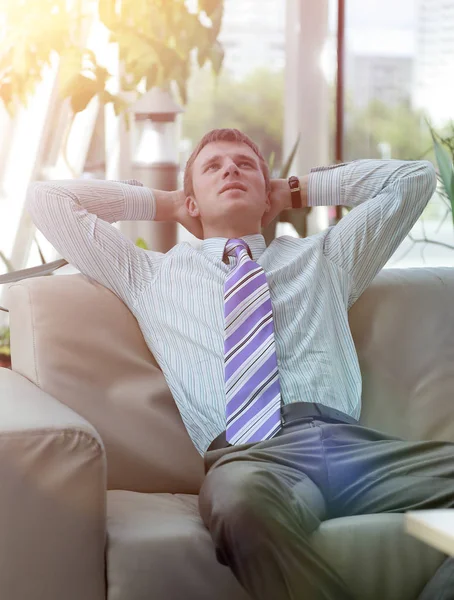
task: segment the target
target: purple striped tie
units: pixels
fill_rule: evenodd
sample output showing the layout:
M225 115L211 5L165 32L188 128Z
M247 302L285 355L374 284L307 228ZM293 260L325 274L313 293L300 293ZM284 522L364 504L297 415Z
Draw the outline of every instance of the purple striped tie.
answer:
M225 317L225 339L224 343L226 407L226 440L233 445L260 441L272 438L282 426L280 413L281 399L279 377L275 347L272 307L268 284L263 268L249 257L249 246L242 239L231 239L226 242L225 254L237 257L237 263L228 274L224 289Z

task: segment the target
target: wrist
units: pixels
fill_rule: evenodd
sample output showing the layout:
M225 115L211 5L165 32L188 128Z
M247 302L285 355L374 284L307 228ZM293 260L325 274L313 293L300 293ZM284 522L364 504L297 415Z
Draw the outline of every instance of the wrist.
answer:
M308 199L307 195L308 193L308 185L309 175L305 175L301 177L299 177L300 191L301 197L301 206L303 207L307 207L308 205L307 201Z
M177 197L178 191L167 191L154 189L152 190L156 205L155 221L171 221L175 220Z
M291 192L287 179L280 178L274 180L275 189L280 200L280 204L281 210L288 210L292 209L292 205Z
M283 200L282 202L283 206L283 210L292 210L293 208L291 193L291 190L287 179L279 179L279 188L281 192ZM301 201L301 207L307 207L307 199L308 181L309 175L305 175L298 178L299 182Z

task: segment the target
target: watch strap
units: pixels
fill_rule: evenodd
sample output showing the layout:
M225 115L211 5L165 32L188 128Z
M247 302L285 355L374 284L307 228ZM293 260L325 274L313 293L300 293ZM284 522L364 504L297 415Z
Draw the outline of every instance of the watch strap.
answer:
M291 194L292 209L298 209L302 208L301 188L300 187L299 178L295 176L288 177L288 183L290 188Z

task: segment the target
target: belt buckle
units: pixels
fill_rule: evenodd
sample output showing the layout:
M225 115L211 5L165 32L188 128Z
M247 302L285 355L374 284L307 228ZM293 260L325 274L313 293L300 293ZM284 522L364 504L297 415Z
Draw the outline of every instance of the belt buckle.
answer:
M317 412L319 417L323 418L324 416L324 415L318 404L319 403L314 403L314 407L316 411Z

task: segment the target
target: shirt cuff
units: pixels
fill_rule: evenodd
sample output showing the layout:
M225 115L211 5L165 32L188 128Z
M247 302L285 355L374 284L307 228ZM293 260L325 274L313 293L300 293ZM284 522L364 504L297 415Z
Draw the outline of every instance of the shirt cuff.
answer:
M155 197L151 189L143 186L139 181L132 180L127 182L119 182L124 195L124 201L122 213L115 215L117 221L121 220L134 221L151 221L155 219L156 211L156 204Z
M343 192L343 188L342 184L345 173L345 168L348 163L342 163L335 165L322 167L318 167L311 169L308 180L307 203L308 206L331 206L344 205Z

